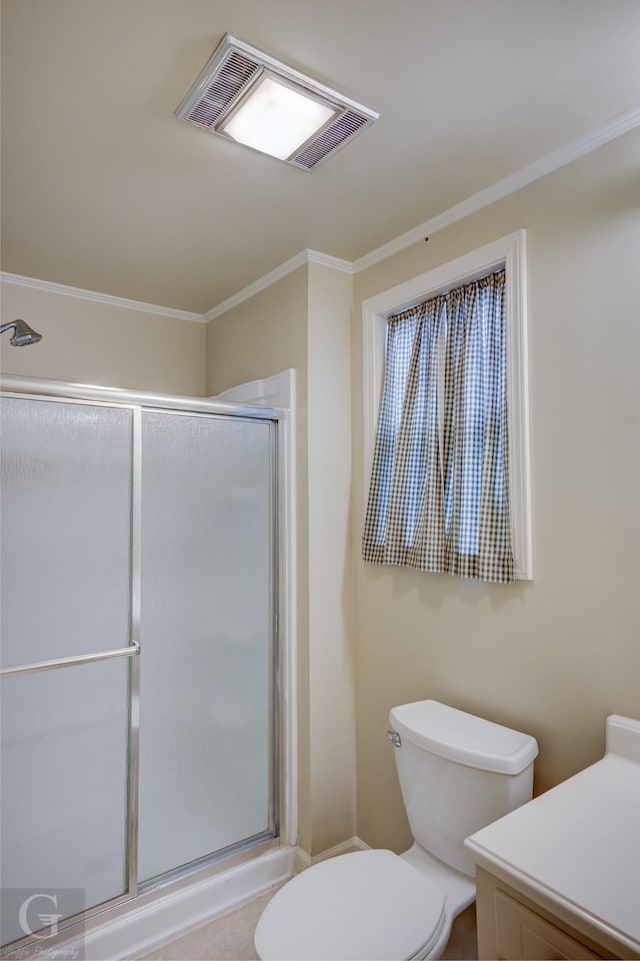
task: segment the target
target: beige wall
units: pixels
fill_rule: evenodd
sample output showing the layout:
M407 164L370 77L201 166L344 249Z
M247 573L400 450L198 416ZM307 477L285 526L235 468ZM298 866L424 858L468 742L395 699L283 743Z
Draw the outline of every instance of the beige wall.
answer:
M358 834L370 844L401 850L410 840L394 768L393 751L384 737L391 705L432 697L530 733L539 738L540 754L536 764L536 789L540 792L598 759L604 751L604 718L611 712L640 716L640 608L638 598L640 523L640 201L638 166L640 134L637 130L355 277L354 292L353 355L353 500L355 564ZM364 564L358 559L363 510L362 455L362 300L523 226L528 231L529 351L534 558L534 581L510 586L494 586Z
M297 368L297 388L302 399L307 397L307 344L308 282L307 267L303 266L287 275L279 281L207 324L207 341L206 362L208 395L219 393L238 384L274 375L287 368ZM306 400L302 420L306 423Z
M23 348L10 347L8 334L4 334L0 344L2 373L135 390L203 396L205 386L205 324L172 318L35 288L30 288L3 281L0 292L3 323L20 317L44 336L39 344Z
M207 392L216 393L239 383L266 377L293 366L297 371L298 531L298 646L299 844L312 855L352 836L355 831L355 731L349 518L351 450L350 425L350 335L352 276L314 263L297 270L207 325Z
M312 844L310 853L317 854L355 834L355 692L352 608L352 583L350 530L351 440L350 339L352 292L352 275L312 263L309 267L308 418L309 515L309 653Z

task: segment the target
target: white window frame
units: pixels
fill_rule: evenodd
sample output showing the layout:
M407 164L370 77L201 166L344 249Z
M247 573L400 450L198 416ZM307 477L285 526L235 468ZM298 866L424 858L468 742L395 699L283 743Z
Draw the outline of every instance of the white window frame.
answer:
M504 266L506 271L507 349L507 370L511 535L516 579L531 580L533 576L530 473L527 334L526 231L521 229L377 295L363 302L364 452L365 508L367 501L384 373L386 330L388 317L446 291L470 282Z

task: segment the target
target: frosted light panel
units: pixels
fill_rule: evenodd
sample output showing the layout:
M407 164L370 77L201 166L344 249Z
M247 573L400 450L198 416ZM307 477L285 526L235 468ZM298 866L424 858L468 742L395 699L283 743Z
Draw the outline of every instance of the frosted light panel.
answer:
M1 495L2 667L6 667L123 647L130 643L130 535L132 411L89 405L4 397L1 401Z
M286 159L328 121L336 113L333 109L268 76L264 76L251 90L241 105L220 128L224 132L237 141L280 159Z
M143 411L141 691L139 845L140 880L149 879L246 839L270 831L272 716L272 557L273 541L270 424L228 418Z

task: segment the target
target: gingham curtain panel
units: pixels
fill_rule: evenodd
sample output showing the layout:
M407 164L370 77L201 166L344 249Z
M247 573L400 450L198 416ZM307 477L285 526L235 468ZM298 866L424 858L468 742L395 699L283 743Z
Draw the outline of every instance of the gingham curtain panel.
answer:
M514 581L509 512L505 269L388 318L385 376L363 540L363 560L502 583Z

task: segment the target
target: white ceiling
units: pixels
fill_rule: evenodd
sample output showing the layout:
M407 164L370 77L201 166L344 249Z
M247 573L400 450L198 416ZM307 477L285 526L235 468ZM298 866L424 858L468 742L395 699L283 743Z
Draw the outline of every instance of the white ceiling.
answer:
M4 271L175 308L203 313L306 247L352 261L490 185L640 104L640 0L97 0L2 0L2 267ZM179 122L172 114L225 32L230 32L380 112L379 122L310 174Z

